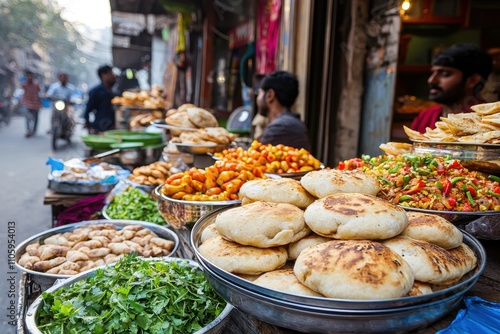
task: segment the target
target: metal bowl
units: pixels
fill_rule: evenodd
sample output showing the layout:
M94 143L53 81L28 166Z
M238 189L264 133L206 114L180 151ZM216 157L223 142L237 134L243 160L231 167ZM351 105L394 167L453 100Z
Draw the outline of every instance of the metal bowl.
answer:
M453 158L459 159L464 166L472 170L475 170L487 173L500 173L500 145L496 144L488 144L452 142L434 142L414 141L413 143L412 152L419 155L428 154L435 156L449 156Z
M206 326L194 333L194 334L213 333L219 333L224 326L228 316L234 307L229 302L219 316ZM26 328L30 334L42 334L37 325L36 321L40 305L42 301L42 297L40 296L32 303L27 312L25 318ZM95 269L72 277L61 282L48 289L47 292L54 292L59 289L68 287L74 282L85 279L91 275L95 275L98 268L95 268ZM197 268L201 270L201 268L198 263L192 260L175 258L161 257L163 258L152 258L147 260L158 261L187 261L191 267ZM104 268L105 266L99 267L100 268ZM114 264L108 265L111 266Z
M168 224L177 229L182 228L186 225L197 221L198 219L216 209L233 205L240 204L242 200L218 201L191 201L177 200L166 196L160 191L163 185L161 185L154 189L154 197L156 197L159 211Z
M173 142L171 143L175 144L179 152L198 155L220 152L225 149L229 148L232 145L228 144L216 144L218 143L210 144L190 144Z
M486 262L486 255L481 243L464 231L464 242L477 254L478 264L474 270L467 274L456 284L448 288L425 295L384 300L354 300L300 296L262 287L218 267L211 263L199 253L200 239L205 228L214 223L216 216L229 208L222 208L211 213L200 219L194 226L191 233L191 244L197 259L204 270L210 282L217 292L236 307L265 322L304 332L320 332L324 333L343 332L402 332L426 326L444 316L459 304L464 294L474 285L484 269Z
M137 224L149 229L155 233L160 237L174 242L174 247L168 256L171 256L177 252L180 243L177 235L166 227L155 224L142 221L130 220L104 220L84 221L55 228L50 229L41 233L35 235L27 239L18 245L15 250L15 264L19 270L23 271L31 275L34 281L40 285L43 291L53 285L56 280L75 276L69 275L49 274L28 269L18 264L20 258L25 252L27 246L36 242L40 242L49 237L55 234L60 233L70 232L77 228L89 225L103 223L115 225L118 229L120 229L128 225L133 225Z

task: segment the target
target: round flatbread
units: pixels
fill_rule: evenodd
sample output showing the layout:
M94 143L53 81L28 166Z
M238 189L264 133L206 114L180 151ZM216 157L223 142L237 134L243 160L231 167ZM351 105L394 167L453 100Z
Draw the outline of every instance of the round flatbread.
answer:
M370 175L358 170L354 170L322 169L324 170L311 171L301 178L300 182L307 191L318 198L322 198L332 194L343 193L359 193L373 195L375 196L380 190L380 185L375 176Z
M316 233L322 236L337 239L366 239L375 240L391 238L400 234L407 226L408 218L405 210L382 199L368 195L356 193L349 194L345 193L341 193L325 197L317 200L305 210L304 217L307 225Z
M328 242L309 247L301 252L295 263L294 272L299 281L311 289L331 298L365 300L376 300L398 298L406 295L413 285L414 280L411 268L400 256L387 247L380 243L366 240L334 240Z
M188 103L184 104L178 107L177 109L180 111L186 112L188 108L195 108L197 107L193 104Z
M219 127L206 127L208 128L201 129L200 134L201 137L206 140L213 141L217 143L226 145L231 143L235 138L235 136L227 131L225 128Z
M215 224L212 224L208 226L202 231L200 238L200 242L203 243L207 240L209 239L220 235L217 230L215 226Z
M201 108L195 107L190 107L186 109L189 118L192 123L201 128L210 127L216 127L219 125L217 120L215 116L213 114L206 110Z
M408 212L408 225L401 234L403 236L407 236L417 240L423 240L437 245L445 249L450 249L458 247L463 241L463 234L457 227L445 219L437 215L421 213L422 212Z
M402 256L412 269L416 280L433 284L448 284L451 282L455 282L477 265L477 259L473 251L466 245L462 243L459 247L451 250L447 250L434 244L424 241L417 240L404 236L400 236L384 241L383 244L390 248L395 252Z
M308 247L326 242L331 241L331 238L324 237L313 233L295 242L290 243L288 246L288 260L295 260L304 249Z
M417 281L414 281L414 283L411 289L408 293L407 296L417 296L422 295L429 294L433 292L432 287L430 284Z
M245 200L246 203L259 200L277 203L285 203L292 204L300 208L304 209L315 201L316 198L314 197L305 190L301 184L300 181L289 178L267 178L269 179L253 180L244 183L239 192L240 197Z
M191 128L197 128L190 120L187 114L187 112L183 112L179 111L165 118L165 120L166 124L174 126L184 127Z
M307 296L322 297L322 295L310 289L301 283L296 277L294 273L293 269L282 269L265 273L258 277L253 283L266 288L292 294Z
M264 248L260 248L249 246L244 246L224 239L220 236L209 239L199 246L199 250L200 254L213 264L222 269L236 274L259 275L266 272L278 269L286 263L287 259L287 252L285 247Z
M301 239L310 233L310 230L305 223L304 218L304 212L296 206L290 204L276 203L259 201L243 206L232 208L220 213L215 220L215 225L218 232L225 238L243 245L266 248L286 245L290 243Z

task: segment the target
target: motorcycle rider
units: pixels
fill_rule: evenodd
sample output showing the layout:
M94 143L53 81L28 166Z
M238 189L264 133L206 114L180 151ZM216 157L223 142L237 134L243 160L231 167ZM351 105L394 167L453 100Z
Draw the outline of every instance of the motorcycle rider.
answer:
M76 87L70 83L68 83L68 76L66 72L61 72L58 76L58 81L50 85L50 86L46 93L46 97L51 99L52 101L57 100L63 100L66 104L70 103L73 95L76 89ZM53 110L52 117L55 111ZM50 134L50 129L49 132Z

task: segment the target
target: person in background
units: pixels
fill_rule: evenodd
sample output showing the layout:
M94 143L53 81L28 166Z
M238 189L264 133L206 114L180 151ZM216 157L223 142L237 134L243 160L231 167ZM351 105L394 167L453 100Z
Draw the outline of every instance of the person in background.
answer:
M33 73L30 71L26 71L25 74L26 80L22 84L24 91L23 96L21 102L25 108L26 122L26 132L25 136L30 137L36 134L37 127L38 121L38 116L39 110L41 106L41 102L39 94L40 92L40 87L37 82L34 81L33 77Z
M75 91L75 86L68 82L68 75L63 72L58 75L58 81L50 85L45 96L53 100L56 99L60 99L65 101L70 102L73 95Z
M480 93L484 86L492 70L492 61L491 57L477 46L473 44L456 44L436 55L432 62L431 74L428 79L429 89L429 99L436 102L440 103L440 105L422 110L419 114L413 121L410 128L424 134L427 127L434 129L436 122L440 120L440 117L446 117L450 114L469 112L472 105L483 103L485 102Z
M97 133L114 129L115 127L115 112L111 101L115 96L112 89L116 81L116 78L111 67L107 65L99 67L97 73L101 81L101 83L94 87L89 92L89 96L84 115L86 126L90 133ZM94 120L90 121L90 114L94 113Z
M265 77L262 81L258 92L257 101L258 110L261 115L268 117L268 122L259 141L265 144L271 143L273 145L281 144L293 147L298 149L303 148L310 151L311 147L307 129L298 116L290 111L291 106L293 105L299 93L297 76L284 71L275 71Z

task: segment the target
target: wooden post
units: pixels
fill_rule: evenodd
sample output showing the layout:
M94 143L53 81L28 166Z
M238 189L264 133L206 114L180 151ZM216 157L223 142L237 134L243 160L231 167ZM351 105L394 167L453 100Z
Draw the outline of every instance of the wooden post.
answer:
M212 84L207 80L211 74L213 67L214 40L214 36L211 27L215 26L215 16L214 5L211 0L205 0L204 3L205 15L203 25L203 33L202 60L201 79L200 86L201 84L200 95L200 107L206 108L210 108L212 95Z

